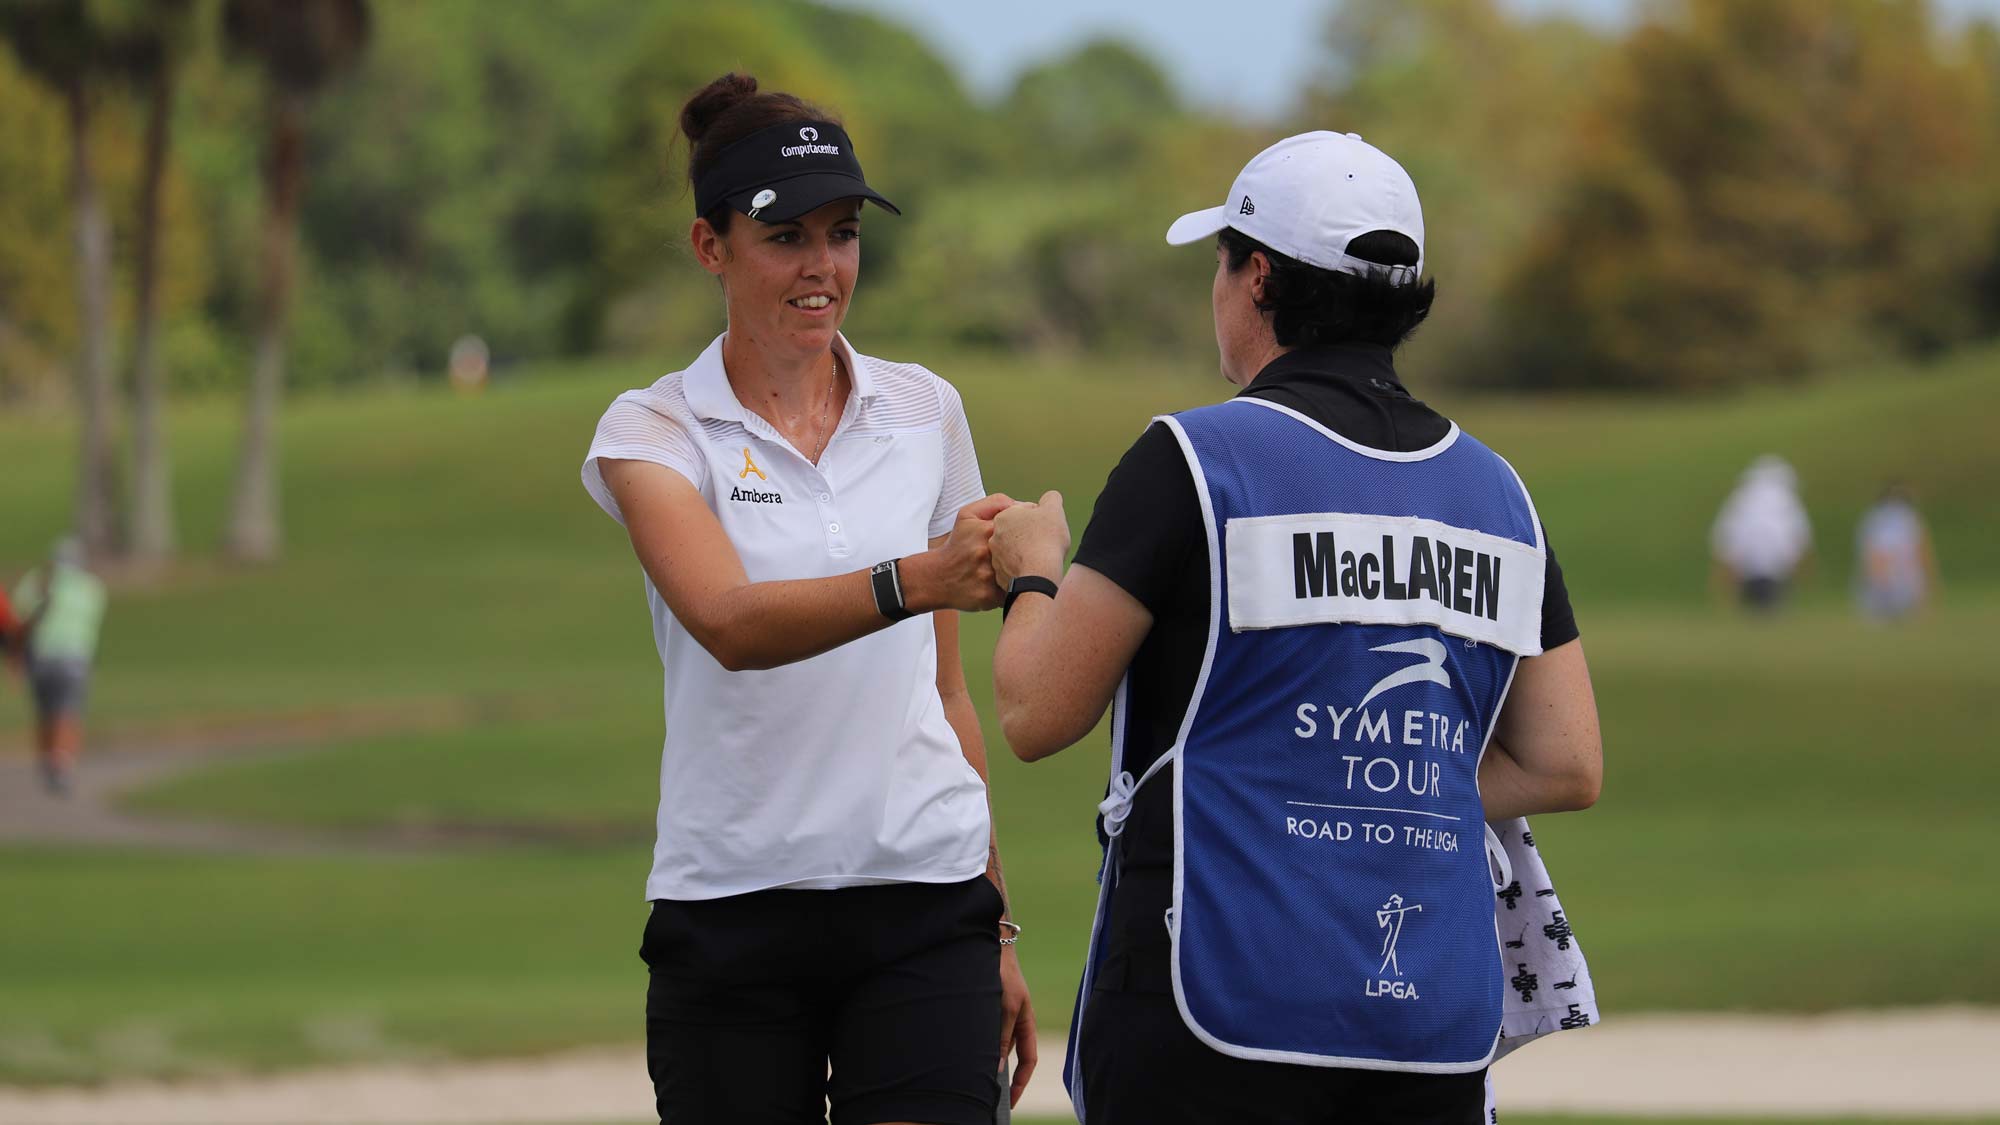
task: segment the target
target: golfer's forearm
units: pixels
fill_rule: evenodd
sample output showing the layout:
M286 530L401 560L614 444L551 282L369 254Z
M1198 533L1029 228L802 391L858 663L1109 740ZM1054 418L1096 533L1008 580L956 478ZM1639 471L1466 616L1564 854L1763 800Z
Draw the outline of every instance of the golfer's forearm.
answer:
M722 666L732 671L774 668L816 656L890 625L876 608L868 570L826 578L747 583L713 597L681 619L691 634Z

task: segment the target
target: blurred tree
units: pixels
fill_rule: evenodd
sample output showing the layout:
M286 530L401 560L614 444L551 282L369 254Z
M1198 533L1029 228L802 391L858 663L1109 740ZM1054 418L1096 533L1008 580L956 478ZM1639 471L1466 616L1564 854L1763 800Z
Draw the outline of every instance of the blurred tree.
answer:
M66 123L62 104L55 94L22 72L11 51L0 51L0 400L46 394L71 374L62 358L75 347L77 309L73 250L54 237L73 221L62 163L49 159L65 145Z
M1167 246L1162 235L1173 215L1214 204L1228 184L1215 181L1214 152L1255 152L1263 142L1242 137L1223 126L1193 130L1206 138L1206 152L1184 163L1167 150L1154 150L1141 164L1107 167L1092 175L1012 175L965 183L933 197L926 208L903 219L907 244L925 251L905 253L896 271L855 307L858 330L893 337L1027 352L1100 350L1189 358L1212 354L1213 337L1206 282L1214 270L1214 257L1198 248Z
M1531 234L1553 205L1567 174L1569 150L1608 45L1602 37L1571 19L1519 15L1493 0L1349 0L1336 8L1325 29L1326 60L1307 90L1292 130L1321 129L1356 132L1403 163L1418 185L1426 220L1426 270L1440 280L1436 311L1400 359L1420 380L1475 381L1488 376L1495 343L1508 327L1493 315L1496 293Z
M1972 331L1966 281L1991 251L1991 195L1980 183L1993 149L1993 119L1969 65L1949 46L1921 0L1691 0L1630 35L1580 136L1573 180L1511 276L1501 310L1516 335L1512 374L1523 383L1709 387L1783 376L1892 349L1930 350Z
M227 537L228 549L235 558L253 561L275 559L281 547L277 445L277 413L282 391L300 201L304 190L304 135L307 104L336 76L353 65L369 38L369 9L365 0L224 0L223 27L228 44L260 65L270 95L268 140L264 161L266 209L262 235L260 308L255 361Z
M2000 332L2000 186L2000 147L1996 146L1987 155L1987 169L1978 178L1988 231L1986 241L1989 251L1983 264L1976 268L1971 284L1978 333L1989 336ZM1969 25L1965 32L1965 48L1978 84L1984 95L1984 117L1989 129L2000 128L2000 26L1991 21L1978 21Z
M61 93L67 108L70 144L69 188L73 225L79 314L77 384L82 423L76 497L75 529L90 556L102 558L115 554L117 547L114 389L109 368L111 321L109 295L111 268L111 230L102 199L92 147L92 124L102 71L119 59L124 46L106 30L99 5L78 0L12 0L0 6L0 32L26 68Z
M1168 76L1153 59L1123 41L1099 38L1021 73L1000 110L1022 155L1031 155L1038 174L1063 174L1132 166L1148 159L1161 136L1181 126L1188 116Z
M300 379L349 378L381 371L442 373L451 341L469 332L482 336L498 360L586 351L594 345L600 292L597 205L615 89L654 8L619 0L575 0L554 19L546 6L437 0L384 9L356 78L330 93L316 119L311 144L315 189L301 213L303 250L315 275L315 307L294 335Z
M1213 327L1205 292L1215 265L1212 253L1166 245L1162 236L1173 216L1217 203L1238 166L1278 136L1194 111L1181 101L1166 73L1145 54L1122 42L1097 39L1023 72L984 128L992 140L984 159L903 220L906 244L926 250L901 257L884 293L855 307L858 322L896 336L940 339L963 346L1070 351L1102 350L1149 355L1189 371L1212 369Z
M127 531L128 550L135 561L154 565L173 555L175 543L170 461L163 417L164 386L159 363L161 225L176 74L193 33L193 0L120 0L107 8L106 18L128 42L111 74L140 90L146 104L145 140L136 229L132 361L133 408L131 486Z

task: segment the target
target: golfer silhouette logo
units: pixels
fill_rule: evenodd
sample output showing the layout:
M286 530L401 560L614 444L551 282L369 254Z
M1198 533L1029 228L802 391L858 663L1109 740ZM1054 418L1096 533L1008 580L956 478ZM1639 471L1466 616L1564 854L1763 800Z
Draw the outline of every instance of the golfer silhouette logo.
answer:
M763 470L756 465L749 449L745 447L743 451L745 464L739 475L739 479L745 479L753 473L768 483L768 478Z
M1407 913L1423 911L1421 905L1405 905L1401 894L1394 894L1376 913L1378 924L1385 932L1382 964L1377 973L1393 969L1396 976L1402 976L1396 953L1396 946Z

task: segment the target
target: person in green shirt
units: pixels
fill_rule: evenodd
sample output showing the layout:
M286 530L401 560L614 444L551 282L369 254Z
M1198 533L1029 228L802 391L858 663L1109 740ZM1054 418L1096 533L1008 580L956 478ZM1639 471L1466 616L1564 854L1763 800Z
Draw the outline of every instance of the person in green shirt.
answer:
M82 744L82 712L107 599L104 584L86 568L80 544L75 539L60 540L46 565L27 574L16 586L12 598L25 635L26 669L37 718L36 740L44 782L52 793L65 794Z

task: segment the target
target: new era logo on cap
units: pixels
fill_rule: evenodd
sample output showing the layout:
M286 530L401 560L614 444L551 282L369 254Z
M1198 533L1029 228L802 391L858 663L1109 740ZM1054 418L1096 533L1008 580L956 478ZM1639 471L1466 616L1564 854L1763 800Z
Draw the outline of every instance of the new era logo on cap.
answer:
M1282 139L1253 158L1237 176L1227 198L1241 199L1235 209L1225 204L1184 215L1169 227L1168 243L1180 246L1210 237L1230 226L1284 255L1317 267L1365 276L1384 274L1396 284L1414 283L1421 274L1424 237L1422 215L1414 183L1397 162L1355 134L1317 131ZM1393 267L1350 256L1346 249L1354 237L1385 230L1409 237L1419 249L1415 265Z

